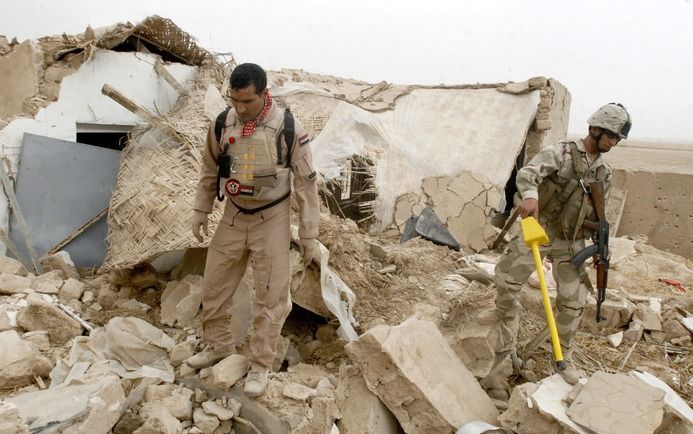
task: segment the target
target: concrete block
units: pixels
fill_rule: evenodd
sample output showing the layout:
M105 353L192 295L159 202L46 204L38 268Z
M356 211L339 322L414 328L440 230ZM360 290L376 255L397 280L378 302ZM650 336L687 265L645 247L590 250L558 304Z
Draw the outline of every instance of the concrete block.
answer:
M172 327L176 324L180 327L190 326L200 307L202 299L202 276L190 274L186 276L180 282L173 281L168 283L161 297L161 322Z
M68 278L63 284L57 296L62 300L66 302L72 300L79 300L82 296L87 287L85 284L73 278Z
M595 372L574 401L568 409L567 414L571 419L581 425L601 434L652 434L662 422L665 392L629 376L622 374L610 374L603 372Z
M508 408L500 415L499 420L502 427L513 430L513 432L537 433L548 434L563 434L563 428L558 422L551 417L540 412L536 406L532 405L531 395L537 390L538 385L533 383L524 383L513 388L511 396L508 402Z
M471 371L476 378L483 378L489 375L495 363L496 351L500 344L497 324L485 325L471 323L462 329L459 335L452 344L452 348L463 363L465 367Z
M629 325L629 329L624 332L624 339L634 341L638 341L643 338L644 329L642 321L638 319L633 319Z
M0 273L0 295L10 295L18 293L24 293L31 288L32 284L32 278L13 274Z
M22 263L15 259L4 256L0 256L0 273L2 273L20 276L27 276L28 272Z
M340 434L399 434L399 424L394 416L380 400L377 396L368 389L360 369L353 365L341 365L339 383L336 391L337 401L342 417L337 423Z
M381 325L373 328L346 346L347 355L361 367L367 387L381 399L393 413L407 433L449 433L465 423L476 420L492 423L496 423L498 415L496 408L471 373L454 353L433 322L411 318L396 327Z

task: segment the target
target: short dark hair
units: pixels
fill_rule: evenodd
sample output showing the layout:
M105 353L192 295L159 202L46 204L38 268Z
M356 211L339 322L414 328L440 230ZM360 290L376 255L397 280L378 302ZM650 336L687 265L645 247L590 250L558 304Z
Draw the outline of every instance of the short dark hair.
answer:
M251 85L255 85L256 92L259 96L264 91L267 85L267 77L265 72L259 65L251 63L243 63L236 67L231 74L230 79L230 87L235 90L243 89Z

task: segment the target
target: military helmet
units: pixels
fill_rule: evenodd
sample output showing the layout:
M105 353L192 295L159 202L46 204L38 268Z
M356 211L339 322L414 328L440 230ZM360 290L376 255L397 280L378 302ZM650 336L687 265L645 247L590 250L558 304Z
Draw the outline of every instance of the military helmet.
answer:
M601 107L589 117L588 122L590 126L603 128L619 135L622 140L627 138L632 125L630 116L625 107L619 103L610 103Z

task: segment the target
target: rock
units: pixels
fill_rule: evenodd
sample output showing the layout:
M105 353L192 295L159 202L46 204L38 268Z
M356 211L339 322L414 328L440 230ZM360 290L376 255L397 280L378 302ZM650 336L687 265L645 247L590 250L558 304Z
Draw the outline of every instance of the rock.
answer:
M93 303L95 299L94 292L91 290L85 290L82 296L82 302L87 305L89 305Z
M464 364L477 378L483 378L489 375L495 363L496 355L496 350L500 344L500 338L497 332L498 328L496 324L485 325L473 323L465 327L460 331L459 336L455 337L452 347L457 355Z
M230 388L247 373L250 363L246 357L238 354L234 354L222 360L210 368L206 368L200 371L200 378L203 379L204 383L211 387L226 390Z
M151 309L151 306L140 302L134 299L126 299L128 300L117 299L114 306L116 307L130 312L141 313L143 314L147 312Z
M27 276L28 274L27 270L21 262L15 259L4 256L0 256L0 273L21 276Z
M0 433L7 434L30 434L27 426L23 421L20 415L19 410L14 404L6 402L0 401Z
M238 415L232 408L228 408L210 400L202 403L202 407L207 414L212 415L216 417L221 421L227 421Z
M634 341L638 341L642 338L644 331L643 323L638 319L633 319L629 325L629 329L624 332L624 339Z
M118 294L113 290L110 285L105 285L100 288L96 299L97 303L104 308L109 309L113 307L115 303L118 298Z
M540 89L546 87L548 82L547 78L542 76L536 76L538 77L533 77L528 80L528 84L530 88L535 89Z
M397 270L397 266L393 264L392 264L382 268L377 271L378 273L383 274L393 273Z
M41 262L44 272L59 270L63 272L66 278L79 279L79 275L71 258L68 252L64 251L60 251L55 254L42 258Z
M652 434L662 421L665 392L624 374L610 374L598 371L594 373L582 390L568 409L567 414L572 420L587 428L599 433L608 434L618 434L622 433L637 434ZM604 411L607 407L611 411Z
M666 334L666 339L670 341L677 338L690 336L689 331L676 319L671 318L666 320L663 324L663 330Z
M79 300L82 296L87 287L87 286L78 280L72 278L68 278L63 284L59 291L58 296L63 301L67 302L71 300Z
M54 270L45 273L33 279L32 288L37 292L47 294L53 294L57 295L64 282L65 274L62 270Z
M308 399L312 397L317 396L317 391L301 384L295 383L289 383L284 386L282 394L286 397L299 401L308 401Z
M607 328L620 328L626 326L631 321L635 307L633 303L619 291L613 290L607 290L606 300L601 306L600 314L607 319L596 323L596 299L592 296L588 296L582 317L580 327L593 332L597 332Z
M636 308L634 312L634 317L639 319L642 321L644 330L651 331L662 331L662 324L661 319L658 314L653 311L649 306L640 304Z
M144 423L132 434L180 434L182 431L182 426L178 419L169 413L163 405L159 404L153 404L155 405L143 409L144 413L143 415L141 410L141 416L144 420Z
M347 355L361 367L367 387L383 401L398 419L407 433L449 433L468 422L476 420L495 423L499 413L472 374L456 356L433 322L411 318L396 327L382 325L374 327L346 346Z
M369 245L370 253L379 260L383 261L387 260L389 255L386 249L382 246L378 244L373 243L369 243Z
M52 368L50 360L40 354L32 342L22 341L16 331L11 330L0 333L0 389L27 385L33 382L35 376L47 377Z
M608 342L615 348L617 348L621 343L624 337L624 332L621 331L610 335L607 338Z
M169 282L161 297L161 322L172 327L176 324L180 327L190 326L200 307L202 299L202 277L198 275L186 275L180 282L173 281Z
M499 91L505 93L516 95L528 93L531 90L527 81L517 83L508 83L501 87L496 89Z
M343 364L340 368L340 375L339 382L336 392L337 404L343 417L337 422L340 434L399 434L399 424L394 416L380 400L377 396L368 389L360 369L356 366Z
M179 420L190 420L192 416L192 403L191 399L193 391L184 387L171 384L166 384L162 385L154 385L148 386L145 392L143 409L147 404L162 405L168 412Z
M18 275L4 273L0 273L0 295L10 295L20 293L24 293L32 287L32 278Z
M215 430L220 424L219 419L215 416L207 414L202 408L199 408L194 411L193 416L194 423L197 428L204 434L213 434Z
M561 434L565 432L586 434L584 429L583 429L569 418L566 413L568 407L566 403L573 386L569 384L557 373L540 381L537 388L530 396L533 407L540 413L554 419L552 420L565 427L557 431L529 431L531 432L552 433ZM520 432L526 432L524 428L520 427Z
M319 327L315 333L316 339L324 343L330 342L336 339L337 336L336 329L333 325L327 324Z
M28 332L23 334L21 338L25 341L32 342L36 347L40 351L44 352L49 350L50 344L47 332L42 330Z
M109 433L121 416L125 408L125 395L119 379L116 375L107 375L92 383L84 384L61 385L36 392L31 392L18 395L7 400L18 407L25 421L32 421L28 424L31 432L48 432L82 434L105 434Z
M8 330L12 330L15 328L7 312L4 311L0 311L0 332L6 331Z
M185 341L175 345L171 351L170 355L170 359L172 366L177 367L181 365L184 361L195 354L195 350L196 344L191 341Z
M130 434L135 432L138 428L142 426L143 422L141 418L130 410L127 410L120 419L117 423L113 430L113 434Z

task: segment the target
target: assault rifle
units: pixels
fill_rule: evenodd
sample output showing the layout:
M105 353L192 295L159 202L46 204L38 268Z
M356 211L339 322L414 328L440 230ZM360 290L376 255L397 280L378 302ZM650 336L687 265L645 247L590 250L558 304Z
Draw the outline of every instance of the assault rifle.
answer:
M593 262L597 272L596 322L603 320L600 314L601 305L605 301L610 255L608 246L609 236L609 224L606 219L605 212L605 201L604 186L603 182L596 182L589 185L589 193L598 221L585 221L582 226L593 231L592 237L593 245L587 247L575 255L571 260L571 264L577 268L585 262L589 257L593 257Z

